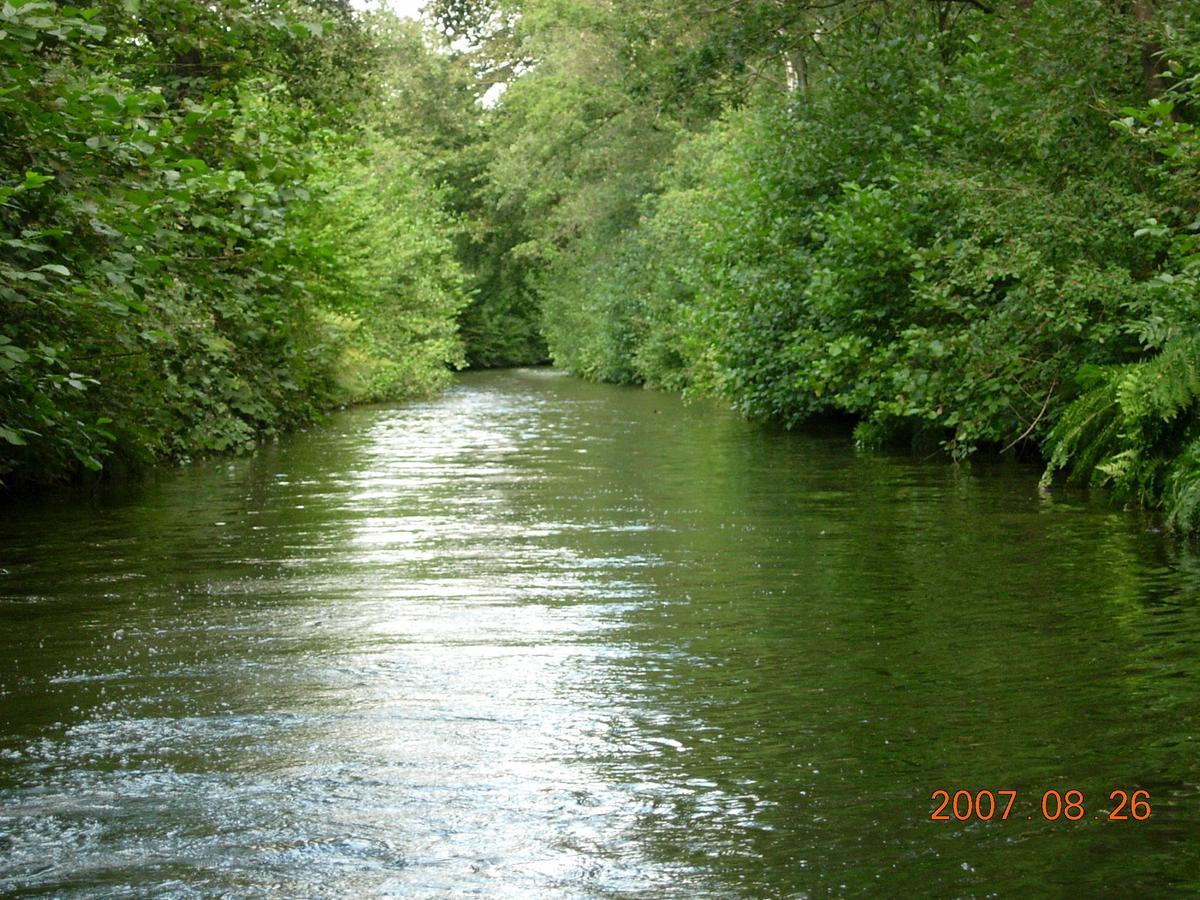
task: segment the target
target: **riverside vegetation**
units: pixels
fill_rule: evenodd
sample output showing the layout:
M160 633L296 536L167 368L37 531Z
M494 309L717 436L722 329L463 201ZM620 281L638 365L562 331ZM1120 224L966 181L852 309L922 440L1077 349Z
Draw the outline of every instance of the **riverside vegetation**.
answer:
M1108 487L1116 498L1161 508L1169 525L1187 531L1200 525L1200 16L1193 3L1143 0L750 0L681 3L677 0L430 0L426 29L332 1L9 2L0 14L0 149L8 172L0 188L0 478L63 480L83 468L246 447L275 430L307 422L329 405L426 393L445 383L449 367L553 362L585 377L723 398L747 415L792 427L821 414L853 416L859 444L909 443L965 459L987 449L1042 457L1051 477Z
M450 216L416 146L387 138L390 35L355 17L343 3L162 0L112 0L76 5L16 0L0 10L0 148L6 172L0 191L0 448L0 478L54 480L110 464L244 448L279 429L302 424L330 404L401 396L442 386L462 356L454 320L465 300L463 271L455 260Z

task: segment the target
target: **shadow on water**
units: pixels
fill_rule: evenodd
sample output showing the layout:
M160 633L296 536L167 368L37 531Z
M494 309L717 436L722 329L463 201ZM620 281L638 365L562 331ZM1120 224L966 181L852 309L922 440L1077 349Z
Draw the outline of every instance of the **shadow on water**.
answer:
M0 893L18 893L554 896L973 895L992 891L1166 893L1200 890L1198 559L1147 531L1142 520L1071 494L1038 495L1035 470L1013 465L951 466L854 453L844 434L773 434L712 406L645 391L588 385L543 369L470 374L441 399L402 407L355 410L246 459L211 462L88 503L19 504L0 527ZM1007 821L931 822L933 790L1018 790ZM1111 790L1149 789L1154 812L1148 822L1105 820ZM1042 794L1082 791L1086 814L1077 822L1044 819Z

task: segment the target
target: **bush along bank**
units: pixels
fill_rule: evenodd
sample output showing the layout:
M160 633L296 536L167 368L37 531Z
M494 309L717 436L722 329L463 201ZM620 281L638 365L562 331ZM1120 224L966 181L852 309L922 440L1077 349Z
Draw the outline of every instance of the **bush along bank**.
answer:
M401 397L438 388L461 358L454 319L468 299L454 257L454 230L436 189L420 176L420 152L373 136L386 121L384 68L390 46L343 4L236 0L205 4L174 0L70 5L16 0L0 11L0 152L5 164L0 193L0 479L8 485L60 481L121 461L139 463L247 448L263 437L312 420L322 409L340 403Z

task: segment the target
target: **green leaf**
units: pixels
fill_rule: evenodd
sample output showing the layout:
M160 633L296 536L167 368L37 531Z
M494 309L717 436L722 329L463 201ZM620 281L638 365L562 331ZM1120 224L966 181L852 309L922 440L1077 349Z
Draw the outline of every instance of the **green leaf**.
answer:
M87 468L92 471L100 471L103 467L102 463L94 456L81 451L77 450L74 453L75 457Z
M23 436L18 432L8 427L0 426L0 438L12 445L22 446L27 443Z
M31 171L25 171L25 181L23 187L26 189L35 189L40 187L51 181L56 177L44 175Z
M25 350L10 343L0 345L0 354L6 357L16 363L22 363L28 361L30 355Z

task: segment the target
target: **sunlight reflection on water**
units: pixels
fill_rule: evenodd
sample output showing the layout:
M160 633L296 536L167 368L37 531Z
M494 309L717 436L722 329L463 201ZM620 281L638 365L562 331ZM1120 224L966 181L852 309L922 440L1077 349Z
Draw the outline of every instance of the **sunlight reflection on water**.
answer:
M1038 498L1035 473L1015 466L964 474L902 458L855 456L844 437L781 435L663 395L582 384L543 369L471 375L443 397L402 407L355 410L247 459L200 465L88 505L64 501L28 507L0 522L0 712L0 891L77 896L799 896L834 893L955 894L1128 884L1150 894L1194 885L1197 861L1198 567L1126 516L1069 494ZM1037 797L1048 786L1151 785L1162 820L1137 831L1088 822L1072 832L1031 820L930 828L928 802L933 788L1003 784Z

